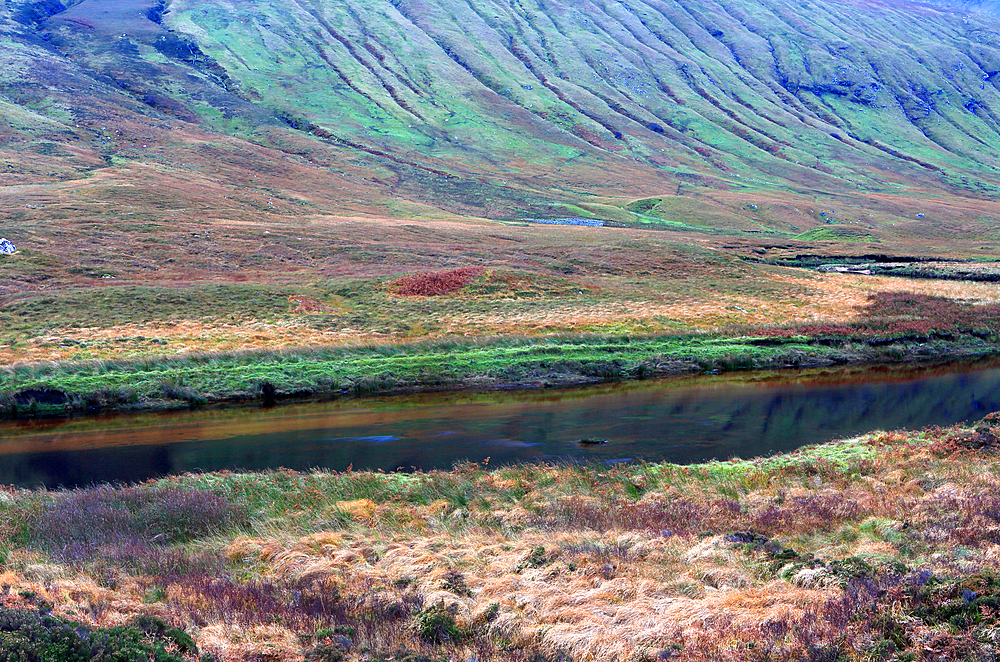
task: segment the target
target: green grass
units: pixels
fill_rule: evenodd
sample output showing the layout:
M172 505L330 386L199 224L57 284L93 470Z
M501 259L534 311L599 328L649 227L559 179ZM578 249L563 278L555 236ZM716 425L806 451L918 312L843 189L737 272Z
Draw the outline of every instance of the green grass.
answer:
M48 328L85 327L110 327L123 324L154 321L244 319L249 316L255 319L273 319L288 315L289 307L288 296L299 290L263 285L212 285L207 284L176 288L141 286L106 287L59 290L39 296L14 300L0 308L0 326L7 338L31 332L37 334Z
M882 360L895 360L990 352L991 345L966 342L891 343L872 347L861 341L813 345L806 338L766 339L689 336L585 336L530 338L497 338L468 341L431 341L403 344L299 350L225 353L130 361L95 361L11 366L0 370L0 404L8 414L43 413L23 402L18 408L13 395L25 389L53 389L69 394L70 403L48 407L58 410L190 405L260 399L265 384L270 384L278 397L304 397L333 394L368 395L424 389L453 389L471 386L543 386L593 382L610 382L683 372L720 371Z
M874 242L879 240L872 233L865 229L846 226L831 225L825 227L815 228L800 234L794 238L801 240L822 241Z
M571 133L661 167L719 164L748 181L777 183L800 178L806 168L836 187L836 180L868 177L863 161L901 165L901 155L957 167L979 175L998 141L993 127L963 104L992 96L968 67L960 67L952 33L968 30L897 13L892 20L906 22L906 29L887 28L881 16L861 16L837 8L792 7L809 25L824 25L824 36L792 29L786 18L791 9L779 0L766 3L749 24L738 11L717 8L710 20L666 6L645 7L640 29L611 10L598 11L589 22L539 6L518 11L494 2L466 6L430 1L417 10L405 3L352 5L350 12L328 12L321 3L306 3L293 15L271 1L247 8L193 4L169 13L166 20L175 30L192 36L245 89L253 90L265 107L292 111L337 134L406 153L460 162L489 163L493 173L509 172L512 157L547 165L594 154ZM647 48L640 55L610 35L631 29ZM831 133L891 145L896 155L862 143L849 148ZM930 110L909 81L920 79L929 89L954 90L935 94ZM782 80L799 100L781 103L760 90L778 88ZM230 129L228 120L206 107L201 110L213 124ZM677 71L674 52L695 63L691 70ZM926 58L913 57L912 43L929 44ZM833 131L815 128L802 115L821 118ZM875 78L882 84L876 99L864 92ZM664 140L656 136L665 126L682 137ZM859 35L879 34L878 49ZM705 155L706 145L724 153L718 157ZM347 45L361 33L364 45ZM765 40L773 45L770 53L759 45Z

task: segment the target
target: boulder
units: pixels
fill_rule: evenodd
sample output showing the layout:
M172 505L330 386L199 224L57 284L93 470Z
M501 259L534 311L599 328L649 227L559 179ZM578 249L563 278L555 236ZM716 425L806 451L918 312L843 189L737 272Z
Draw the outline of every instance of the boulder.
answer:
M13 254L16 250L16 246L11 242L5 238L0 238L0 254Z

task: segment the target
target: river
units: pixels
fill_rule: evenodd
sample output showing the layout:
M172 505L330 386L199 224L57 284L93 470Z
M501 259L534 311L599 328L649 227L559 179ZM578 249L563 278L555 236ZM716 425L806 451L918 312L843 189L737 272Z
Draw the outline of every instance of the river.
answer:
M227 469L309 468L401 470L451 468L456 461L503 463L529 461L590 460L610 462L644 459L688 463L717 458L762 456L877 429L917 428L973 420L1000 409L1000 360L917 366L886 366L693 376L560 390L464 392L284 405L271 408L211 408L179 412L0 422L0 483L28 487L75 487L104 482L134 482L166 474ZM606 444L582 445L583 438L608 440Z

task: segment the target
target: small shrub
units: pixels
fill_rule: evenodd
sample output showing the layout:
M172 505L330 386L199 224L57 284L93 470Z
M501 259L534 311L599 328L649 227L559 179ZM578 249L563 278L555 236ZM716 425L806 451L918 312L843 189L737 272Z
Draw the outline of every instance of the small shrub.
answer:
M494 621L497 617L499 613L499 603L495 602L491 602L487 606L476 618L476 624L481 625Z
M954 630L959 631L978 625L986 619L991 625L996 625L997 615L1000 611L1000 577L990 572L984 571L967 576L957 581L946 583L927 592L925 605L917 612L930 624L948 623Z
M150 637L168 641L174 644L181 653L193 653L198 650L192 637L179 628L171 627L160 619L149 615L141 615L134 618L130 623L131 627L138 629Z
M544 547L539 545L532 548L532 549L527 559L518 564L516 568L516 572L520 572L529 567L534 568L542 567L548 563Z
M192 640L186 633L149 617L139 617L128 624L105 629L90 629L78 623L46 614L16 609L0 608L0 662L90 662L94 660L104 660L116 662L184 662L184 658L170 651L174 646L182 653L195 653L196 649Z
M442 605L438 604L424 609L417 613L414 618L414 628L419 637L429 642L440 644L449 641L457 641L463 638L464 633L456 623L454 615Z
M337 645L318 645L305 651L304 662L338 662L344 658L345 654L345 650L341 647Z
M786 547L767 537L753 532L736 532L725 535L725 541L735 546L742 546L746 552L761 552L770 558L776 560L794 560L800 557L794 549Z
M377 655L372 658L370 662L448 662L448 657L434 657L420 652L410 651L404 647L396 650L389 655Z
M450 570L444 575L442 583L443 588L457 595L470 596L472 591L466 586L464 575L456 570Z

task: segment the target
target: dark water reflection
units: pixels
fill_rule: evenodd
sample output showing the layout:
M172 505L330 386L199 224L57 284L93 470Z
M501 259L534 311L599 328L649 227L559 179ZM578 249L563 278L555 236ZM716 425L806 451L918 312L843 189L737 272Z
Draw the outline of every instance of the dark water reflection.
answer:
M440 394L287 406L270 409L216 409L168 414L0 423L0 483L28 486L77 486L106 481L132 482L169 473L203 470L323 467L338 470L353 468L410 469L450 468L456 460L490 460L491 464L571 458L611 461L638 458L686 463L710 459L767 455L804 445L879 429L914 428L973 420L1000 409L1000 361L915 367L911 368L872 368L691 377L559 391ZM581 447L576 441L587 436L610 440L606 445Z

